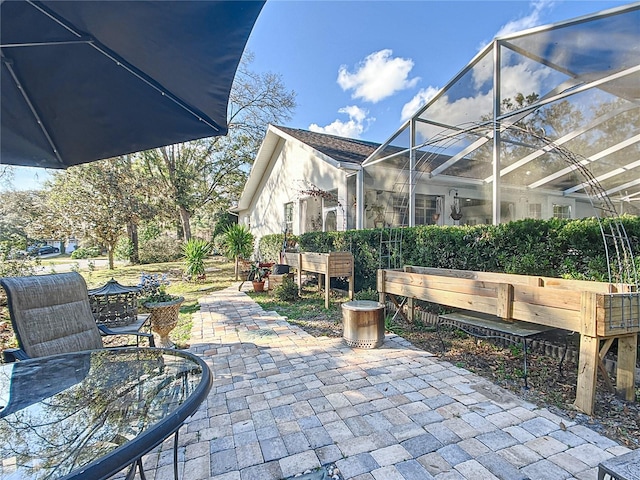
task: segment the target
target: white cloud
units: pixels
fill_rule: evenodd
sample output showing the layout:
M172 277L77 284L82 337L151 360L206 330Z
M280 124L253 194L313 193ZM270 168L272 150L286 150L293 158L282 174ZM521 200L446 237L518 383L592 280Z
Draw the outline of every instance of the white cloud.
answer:
M483 65L476 65L471 72L473 89L469 89L468 95L450 98L447 92L429 107L428 114L430 119L451 125L463 126L480 120L491 115L493 110L493 96L490 83L493 79L490 57ZM517 94L544 93L544 82L550 74L550 70L537 62L506 53L503 59L505 66L501 70L501 98L512 98ZM529 14L502 26L496 36L502 36L540 25L543 11L553 6L553 0L539 0L529 3L531 10ZM432 99L438 90L434 87L428 87L419 91L402 109L402 117L403 121L414 115L418 109ZM420 123L417 127L418 142L436 137L443 131L443 127Z
M430 119L456 126L462 126L481 120L481 117L487 117L491 115L493 110L493 95L492 90L487 90L484 94L479 91L472 95L451 100L447 94L442 96L429 107L428 114ZM542 91L544 81L549 74L547 69L531 61L527 61L507 67L503 67L501 73L501 88L502 98L512 98L519 93L526 95L533 93L538 93ZM420 142L436 136L443 131L442 127L418 123L418 141Z
M357 106L353 105L351 106L344 107L338 110L339 113L346 113L352 119L360 123L364 121L368 113L368 111Z
M368 55L352 74L344 64L339 70L337 82L344 91L353 90L352 98L359 98L369 102L376 103L390 96L399 91L409 88L413 88L419 81L419 77L408 79L409 75L414 65L411 59L392 57L392 50L386 49Z
M502 98L512 98L519 93L526 95L533 93L544 94L543 89L544 80L550 75L550 70L534 62L528 61L507 67L503 67L501 71L501 92Z
M426 104L436 95L439 90L438 87L429 86L429 87L422 89L407 103L402 107L401 116L401 121L405 122L404 121L412 117L420 108Z
M314 123L309 126L309 130L314 132L330 134L350 138L358 138L365 130L365 129L375 118L371 117L367 117L368 111L357 106L353 105L344 107L338 110L338 113L348 114L349 118L348 122L337 119L330 124L323 127Z
M543 10L551 8L554 4L554 0L538 0L530 3L532 10L529 14L524 17L511 21L501 27L496 36L502 36L528 29L540 25L541 14Z

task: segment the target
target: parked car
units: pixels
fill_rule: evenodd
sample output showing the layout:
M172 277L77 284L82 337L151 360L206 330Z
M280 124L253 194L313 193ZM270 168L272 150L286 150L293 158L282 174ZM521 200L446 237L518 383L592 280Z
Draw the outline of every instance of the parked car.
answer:
M34 248L32 248L28 249L29 254L33 256L47 255L48 254L59 253L59 248L48 245L45 245Z

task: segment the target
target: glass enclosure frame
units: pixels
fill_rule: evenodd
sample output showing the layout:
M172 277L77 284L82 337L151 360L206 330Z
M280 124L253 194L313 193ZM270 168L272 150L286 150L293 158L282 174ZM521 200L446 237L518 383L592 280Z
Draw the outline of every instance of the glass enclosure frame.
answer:
M416 199L433 198L431 219L442 225L498 223L525 218L549 218L560 215L575 218L593 216L598 196L606 195L620 212L640 214L640 48L640 4L636 3L596 14L497 38L476 55L472 61L363 163L362 184L356 203L361 228L429 223L428 214L416 210ZM398 202L402 196L407 215L401 214ZM558 149L572 152L570 162ZM376 207L375 222L371 221L372 206Z

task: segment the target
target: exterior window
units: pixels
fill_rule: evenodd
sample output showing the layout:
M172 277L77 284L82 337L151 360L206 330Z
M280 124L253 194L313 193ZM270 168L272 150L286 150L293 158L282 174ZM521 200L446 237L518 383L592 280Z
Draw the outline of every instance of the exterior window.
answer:
M437 202L436 197L421 195L416 195L415 200L415 225L423 225L434 224L438 221L435 215L437 212Z
M286 233L293 233L293 209L294 205L292 201L284 205L284 221L285 225Z
M393 224L396 226L404 226L408 225L408 216L409 210L408 199L406 195L393 195Z
M323 197L323 206L324 208L328 208L337 207L338 205L338 192L337 188L332 190L328 191L326 196Z
M429 218L426 213L426 208L427 200L424 196L420 195L416 195L415 200L415 225L422 225L427 223L427 218Z
M571 206L569 205L560 205L554 204L553 207L553 217L556 218L563 218L570 219L571 217Z
M425 225L437 223L437 197L425 195L416 195L415 200L415 225ZM393 195L394 224L400 226L404 226L408 225L408 218L409 208L407 195Z
M528 210L529 210L528 214L529 218L536 219L541 219L542 217L542 211L541 204L537 203L530 203L528 206Z

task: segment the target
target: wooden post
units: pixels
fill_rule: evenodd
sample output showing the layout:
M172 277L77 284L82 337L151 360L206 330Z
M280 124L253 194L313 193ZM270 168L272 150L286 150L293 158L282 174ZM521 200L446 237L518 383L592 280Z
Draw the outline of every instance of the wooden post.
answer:
M585 291L581 292L581 306L580 304L581 312L581 329L579 333L593 337L597 336L597 310L596 312L597 302L596 293Z
M582 334L580 340L580 347L575 406L588 415L592 415L594 410L597 374L599 355L599 338Z
M513 307L514 289L513 285L504 283L499 283L497 291L497 316L509 321L513 316Z
M626 400L631 402L635 401L635 372L637 357L638 334L634 334L620 337L618 337L618 348L617 371L616 389L618 394Z
M408 297L407 300L407 319L410 323L414 323L415 317L415 299L412 297ZM405 266L404 271L408 273L412 273L414 271L413 270L412 266Z
M326 255L325 262L325 278L324 276L325 282L325 308L328 309L329 307L330 285L330 262L331 254Z
M349 279L349 299L352 300L354 299L355 279L354 268L354 263L355 263L352 258L351 265L351 275Z
M413 297L408 297L407 300L407 319L410 323L414 323L415 317L415 302Z
M382 268L377 271L377 289L379 293L379 303L386 305L385 282L385 272Z
M302 253L298 253L298 258L297 271L298 281L299 293L301 296L302 292Z

